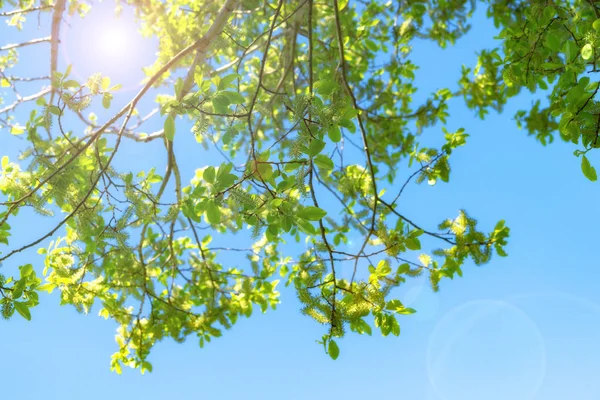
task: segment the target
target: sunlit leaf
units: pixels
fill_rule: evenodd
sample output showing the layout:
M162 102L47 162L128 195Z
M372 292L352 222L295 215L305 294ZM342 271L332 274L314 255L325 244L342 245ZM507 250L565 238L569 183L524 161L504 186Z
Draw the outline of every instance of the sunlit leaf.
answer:
M595 169L590 163L586 155L582 156L581 168L584 175L591 181L596 181L597 179L597 174Z
M169 115L165 120L164 125L164 133L167 140L171 141L174 139L175 133L175 121L173 116Z
M340 350L335 340L331 339L328 344L328 353L330 357L334 360L335 360L338 358Z
M326 211L320 208L312 206L307 206L309 207L304 207L299 210L298 209L297 215L301 218L311 221L317 221L323 218L327 213Z

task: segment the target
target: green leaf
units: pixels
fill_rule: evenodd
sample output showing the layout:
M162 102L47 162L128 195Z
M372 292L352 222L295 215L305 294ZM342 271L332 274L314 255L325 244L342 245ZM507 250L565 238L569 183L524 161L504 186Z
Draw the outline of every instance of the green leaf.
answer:
M21 279L25 278L34 273L33 267L31 264L27 264L25 265L20 267L20 275Z
M219 94L226 96L230 103L231 104L244 104L245 100L245 99L240 93L233 91L223 91Z
M360 327L364 333L368 334L369 336L372 335L372 329L370 325L368 323L361 319L359 322Z
M260 0L242 0L242 7L246 10L253 10L260 6L260 2L261 4Z
M321 152L325 147L326 143L323 141L319 139L313 139L309 145L308 152L309 156L315 156Z
M228 112L228 107L231 103L228 96L222 93L219 93L213 97L211 101L213 105L215 113L220 114L227 114Z
M16 310L22 317L29 321L31 320L31 315L28 307L26 302L24 302L14 301L13 303Z
M330 357L334 360L335 360L338 358L339 354L339 348L336 342L332 339L331 339L328 344L328 353Z
M314 235L318 234L314 226L307 220L301 219L296 220L296 222L299 229L303 232L309 235Z
M556 14L556 10L554 7L550 6L546 6L544 9L543 14L545 19L551 19Z
M72 70L73 64L69 64L66 69L64 75L65 80L70 74Z
M584 155L582 158L581 167L583 174L591 181L596 181L597 179L597 174L595 169L590 163L587 157Z
M421 245L419 239L415 237L411 237L413 238L408 238L405 240L405 244L408 249L413 250L419 250L421 249Z
M269 180L272 176L273 174L273 170L272 165L262 162L263 163L258 163L256 168L259 175L261 179L265 180Z
M410 238L416 238L424 234L424 230L420 229L416 229L412 231L411 231L408 236Z
M12 293L12 297L13 299L17 299L21 297L26 286L26 280L22 279L19 279L13 287Z
M214 201L211 201L207 203L206 215L208 222L212 225L216 225L220 223L221 221L221 214L220 210L218 206Z
M399 301L401 300L394 299L387 302L386 306L386 310L390 310L395 311L398 309L400 309L404 308L403 304Z
M578 52L578 47L575 43L574 41L569 40L568 39L563 46L563 51L566 56L567 60L568 63L572 62Z
M153 368L151 363L146 361L143 361L141 364L141 369L142 375L145 371L152 372L153 370Z
M381 321L379 325L381 332L383 336L388 336L392 329L392 327L390 323L387 315L381 315Z
M71 88L75 88L76 89L80 88L80 84L75 80L69 80L63 83L63 88L67 89Z
M323 96L328 96L336 89L337 85L334 81L330 80L325 80L323 81L319 81L315 83L316 92L319 94Z
M174 139L175 133L175 124L174 117L169 115L166 119L164 123L164 133L167 140L171 141Z
M564 65L560 63L542 63L541 65L544 69L548 69L552 70L559 69L564 67Z
M298 217L311 221L318 221L322 219L327 213L327 212L317 207L313 206L309 206L301 209L297 212Z
M559 52L561 43L559 36L554 33L549 33L546 37L546 47L555 52Z
M195 71L194 72L194 82L198 87L200 90L203 83L203 75L202 71L200 67L196 67Z
M52 105L48 107L48 110L50 113L58 116L61 115L61 110L56 106Z
M218 90L222 90L226 89L231 86L232 82L241 76L235 73L222 77L218 85Z
M102 100L102 104L104 108L109 109L111 105L112 97L113 97L112 94L108 93L104 93Z
M366 47L370 50L374 52L376 52L379 50L377 44L373 41L370 39L366 39L365 41Z
M391 333L395 336L399 336L400 334L400 326L398 322L395 317L390 315L389 317L388 315L388 322L390 326L391 330Z
M354 122L350 119L342 119L339 121L339 125L347 129L352 133L355 133L356 131L356 126Z
M585 60L588 60L592 58L593 56L593 49L592 45L588 43L589 44L584 45L581 51L582 58Z
M335 143L340 142L342 136L341 133L339 126L332 126L334 125L330 126L327 132L329 137L331 141Z
M593 25L592 25L594 29L598 32L600 32L600 19L596 19L593 23Z
M334 164L332 160L328 157L323 155L318 155L314 158L314 162L319 168L324 170L329 171L334 169Z
M213 183L215 182L215 178L216 174L215 168L211 166L209 166L204 170L203 175L204 180L212 184Z
M182 96L181 97L182 88L183 90L183 85L184 83L182 78L180 76L176 81L174 86L175 98L178 100L180 100Z

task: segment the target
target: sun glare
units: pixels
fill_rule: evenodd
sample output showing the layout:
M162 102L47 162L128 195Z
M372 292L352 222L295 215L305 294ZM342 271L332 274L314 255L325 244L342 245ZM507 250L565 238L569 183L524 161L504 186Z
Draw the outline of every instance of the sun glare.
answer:
M96 4L84 19L77 16L70 18L67 24L63 25L64 33L62 37L62 52L65 64L73 64L73 70L81 79L85 79L95 73L100 73L108 76L115 82L121 83L126 87L136 86L143 78L142 67L150 65L154 62L154 56L156 49L156 44L151 40L143 38L139 32L139 26L132 14L131 10L124 9L121 15L117 17L113 8L105 4Z
M126 56L135 52L134 39L131 32L123 26L115 25L105 28L105 31L100 34L95 36L95 42L93 46L102 58L116 62L127 62L132 60L126 60ZM134 36L138 34L133 31Z

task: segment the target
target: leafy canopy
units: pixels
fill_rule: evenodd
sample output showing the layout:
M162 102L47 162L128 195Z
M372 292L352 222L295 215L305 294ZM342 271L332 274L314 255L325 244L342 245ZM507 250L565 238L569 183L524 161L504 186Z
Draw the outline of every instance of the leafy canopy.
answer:
M374 326L384 335L400 335L399 316L416 312L394 297L394 289L412 277L427 273L435 291L442 278L460 277L467 258L479 265L488 262L494 252L503 257L509 231L502 221L484 231L464 210L441 222L437 228L421 227L418 216L406 216L398 205L408 182L449 182L451 154L467 143L467 132L445 128L450 99L459 98L482 119L525 89L544 95L530 109L517 112L517 123L546 145L558 131L560 138L578 144L583 174L592 181L598 177L587 153L599 146L600 106L596 99L600 12L594 1L464 1L234 0L129 0L117 6L134 8L144 34L158 39L157 61L145 69L147 80L120 110L113 106L114 96L129 96L100 73L83 80L56 66L66 14L86 14L92 5L76 0L0 0L0 16L12 29L35 33L38 18L47 22L48 30L41 39L0 45L0 134L22 136L23 149L18 159L0 153L0 259L8 275L0 275L1 314L7 319L16 312L28 320L41 292L59 291L61 301L87 313L95 303L101 316L116 320L118 348L111 365L118 373L124 365L151 371L148 355L155 343L169 336L179 342L194 334L202 346L257 308L263 311L278 304L278 278L294 288L306 314L324 326L321 342L332 359L339 357L337 339L349 331L371 335ZM411 47L418 41L433 41L441 47L452 45L466 33L475 6L484 7L500 31L497 49L481 49L475 69L464 67L456 86L438 89L421 101L413 101L415 72ZM165 165L139 171L122 150L126 141L142 147L158 142L164 150ZM49 59L37 77L20 74L19 54L34 45ZM28 237L11 237L11 230L33 210L51 226ZM202 148L223 160L210 166L198 155L193 164L180 162L186 151L202 154ZM446 140L438 148L420 145L421 133L441 130ZM44 259L32 256L30 264L18 265L19 253L34 250ZM144 123L160 119L161 131L143 133ZM192 134L199 148L176 147ZM87 109L110 111L110 118L101 120ZM357 246L349 246L349 237L361 237ZM40 46L50 41L50 54Z

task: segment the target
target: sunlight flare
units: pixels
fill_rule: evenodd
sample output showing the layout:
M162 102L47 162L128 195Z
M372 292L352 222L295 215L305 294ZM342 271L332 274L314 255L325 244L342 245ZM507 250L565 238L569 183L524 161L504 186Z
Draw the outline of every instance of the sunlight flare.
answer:
M122 24L115 24L106 28L103 33L94 36L94 44L93 46L102 58L114 62L127 61L126 56L135 52L135 38L133 35L139 36L134 30Z
M73 64L73 70L79 78L84 79L96 73L109 76L116 82L123 83L125 87L135 87L144 77L142 68L153 63L156 44L151 40L144 39L139 32L139 25L136 21L131 10L124 9L120 16L116 16L113 10L107 8L91 12L83 18L75 17L69 19L69 29L65 29L65 36L63 46L63 54L66 64Z

